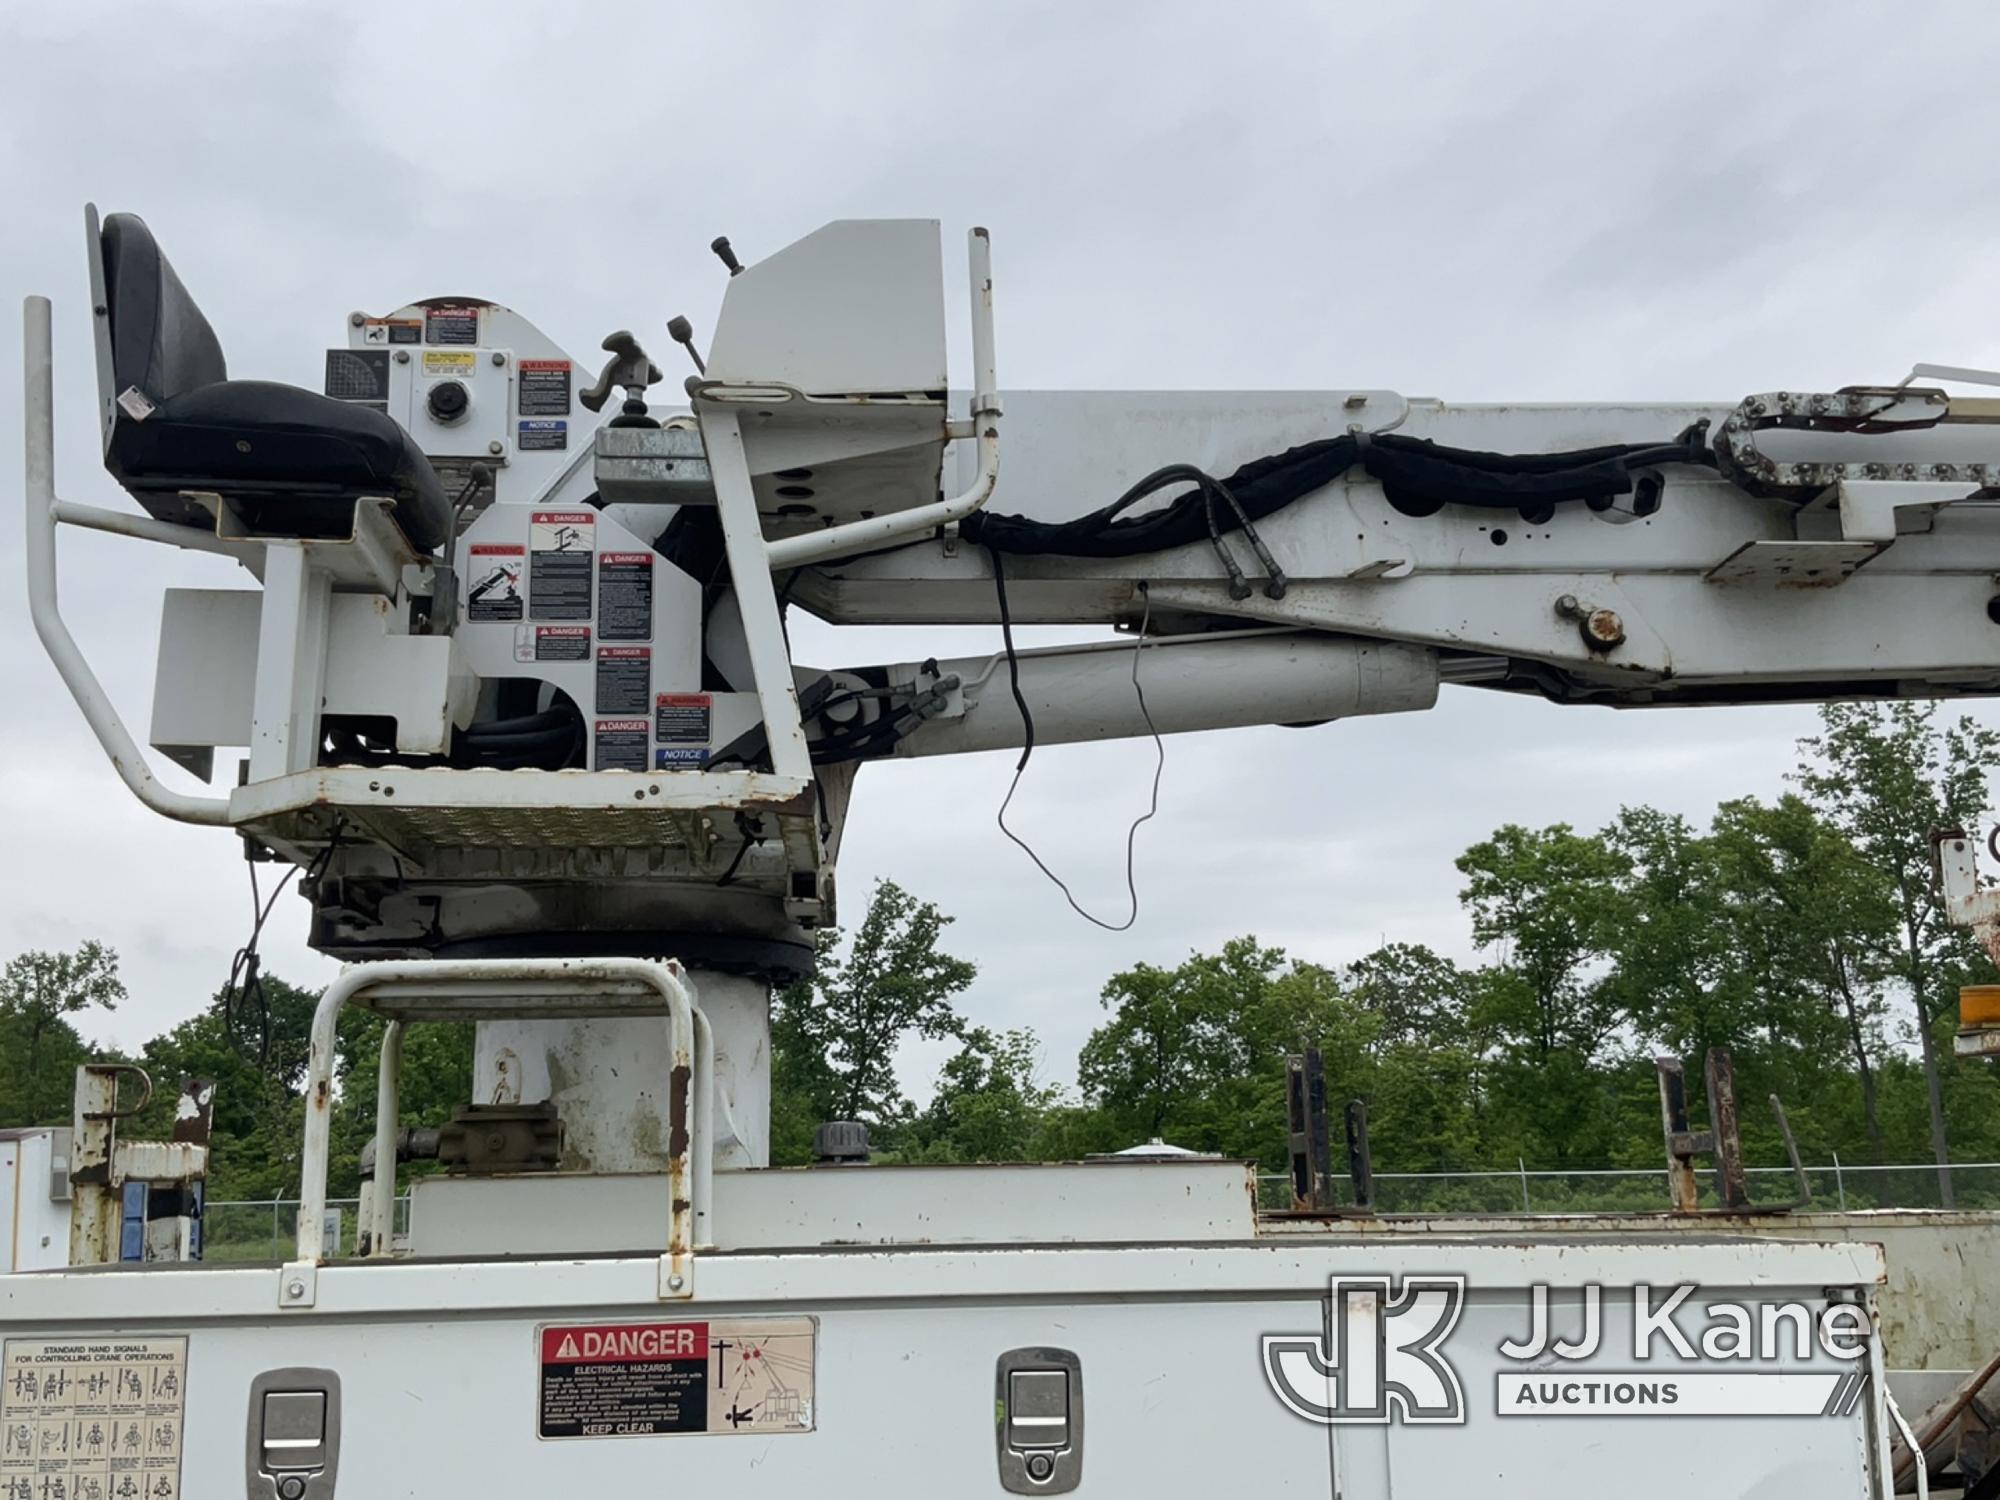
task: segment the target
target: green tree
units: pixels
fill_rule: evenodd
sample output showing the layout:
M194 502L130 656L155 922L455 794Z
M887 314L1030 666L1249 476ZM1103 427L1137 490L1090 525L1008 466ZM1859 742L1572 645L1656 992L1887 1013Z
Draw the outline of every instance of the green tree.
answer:
M1821 732L1800 742L1803 761L1794 776L1812 803L1887 880L1894 895L1899 941L1895 964L1910 1001L1924 1068L1931 1140L1942 1206L1953 1207L1944 1076L1937 1031L1952 1009L1951 975L1979 968L1977 951L1968 933L1947 922L1934 881L1929 835L1934 828L1971 825L1987 810L1987 770L2000 752L2000 735L1964 717L1940 722L1940 705L1899 700L1891 703L1828 704L1821 707Z
M1799 796L1787 794L1771 805L1749 797L1721 805L1710 833L1723 897L1722 918L1731 950L1731 980L1743 993L1740 1007L1756 1016L1769 1051L1790 1050L1797 1065L1780 1083L1802 1132L1824 1090L1837 1085L1849 1062L1860 1096L1869 1152L1878 1162L1884 1158L1876 1059L1882 1054L1883 981L1890 975L1898 921L1894 892L1886 874L1865 860L1846 836Z
M1051 1112L1062 1102L1062 1090L1039 1080L1041 1047L1032 1030L1020 1029L997 1034L985 1027L968 1027L962 1048L943 1065L932 1100L899 1141L899 1154L906 1160L986 1162L1031 1160L1040 1156L1041 1135Z
M835 933L822 935L815 976L776 993L773 1009L773 1160L807 1160L812 1126L827 1119L858 1120L884 1130L906 1120L912 1112L894 1073L897 1048L911 1036L933 1039L963 1035L963 1022L952 1002L976 978L976 966L941 949L941 932L952 920L930 902L918 900L891 880L877 883L862 922L843 956Z
M1632 873L1632 859L1601 835L1581 835L1562 823L1539 831L1508 824L1458 858L1457 867L1467 878L1460 900L1472 918L1474 941L1496 952L1497 967L1511 982L1488 986L1486 1016L1506 1043L1544 1060L1565 1052L1588 1062L1621 1021L1620 998L1598 967L1618 950L1631 912L1624 883Z
M110 1010L127 997L115 950L93 939L68 952L29 951L12 958L0 974L0 1122L7 1125L66 1124L71 1119L74 1067L90 1055L71 1019L94 1008Z
M1386 1045L1410 1043L1453 1044L1466 1040L1472 1027L1470 1009L1475 989L1472 979L1459 965L1422 944L1388 943L1349 965L1342 976L1355 1001L1379 1018L1378 1044Z

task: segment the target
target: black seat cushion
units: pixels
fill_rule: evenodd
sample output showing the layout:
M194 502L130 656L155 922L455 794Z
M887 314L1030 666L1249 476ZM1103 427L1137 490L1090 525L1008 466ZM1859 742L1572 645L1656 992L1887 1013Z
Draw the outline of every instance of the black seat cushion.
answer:
M378 495L395 501L393 516L412 545L431 552L448 544L454 527L451 506L430 463L399 424L368 406L338 401L301 388L261 381L229 381L220 342L142 220L131 214L113 214L103 222L100 239L110 331L114 395L137 390L153 408L141 419L119 408L106 450L105 465L154 516L183 524L209 525L204 511L179 497L184 490L221 492L257 528L279 535L344 536L351 524L354 499Z
M132 491L214 490L229 495L253 522L303 534L344 534L356 495L385 496L396 500L395 518L412 544L429 552L451 537L452 509L434 470L401 425L368 406L335 400L301 388L265 381L223 381L194 388L159 405L142 421L123 420L111 446L114 471Z

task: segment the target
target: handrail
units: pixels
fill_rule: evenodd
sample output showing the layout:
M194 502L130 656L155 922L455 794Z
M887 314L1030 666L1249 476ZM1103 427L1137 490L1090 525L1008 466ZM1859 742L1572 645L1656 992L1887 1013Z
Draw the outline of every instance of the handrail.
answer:
M184 794L160 783L105 692L61 616L57 593L56 529L62 504L54 493L54 413L51 305L46 297L30 296L24 301L24 361L26 562L30 613L45 650L120 777L142 804L167 817L192 824L227 826L230 821L227 799Z
M691 1297L694 1250L713 1243L713 1039L708 1022L677 964L625 958L590 959L395 960L350 965L324 990L314 1014L305 1087L306 1112L294 1259L280 1269L279 1306L293 1309L313 1306L327 1191L338 1020L344 1006L369 996L390 1021L377 1082L376 1175L369 1192L372 1253L385 1254L393 1199L402 1026L413 1020L591 1016L665 1012L669 1025L672 1076L665 1092L670 1216L660 1270L661 1298ZM629 1004L635 989L658 997L658 1004ZM512 996L494 993L495 981L518 987Z

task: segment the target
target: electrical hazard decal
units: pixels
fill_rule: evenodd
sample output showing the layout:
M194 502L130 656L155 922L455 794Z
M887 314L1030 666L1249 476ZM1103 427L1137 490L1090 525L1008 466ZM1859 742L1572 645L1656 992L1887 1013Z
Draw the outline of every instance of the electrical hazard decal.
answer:
M469 550L470 566L466 574L467 596L467 618L474 622L517 622L523 619L526 549L518 544L489 544L472 544Z
M538 620L589 620L593 614L596 512L584 511L537 511L531 512L529 594L531 618Z
M188 1339L178 1336L135 1339L6 1340L0 1364L0 1500L180 1500Z
M763 1435L814 1430L815 1318L788 1318L543 1326L537 1330L539 1371L538 1436L547 1439L653 1436L690 1433Z

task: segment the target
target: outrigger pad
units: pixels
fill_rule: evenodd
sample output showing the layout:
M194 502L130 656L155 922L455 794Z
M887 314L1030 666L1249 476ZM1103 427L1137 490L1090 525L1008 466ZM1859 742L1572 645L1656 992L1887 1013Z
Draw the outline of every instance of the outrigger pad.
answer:
M210 518L179 494L190 489L226 495L250 524L273 535L345 536L359 497L390 497L395 520L412 545L428 553L446 544L452 533L451 505L432 466L402 427L382 412L293 386L254 380L231 381L215 334L140 217L115 213L104 220L101 242L117 410L105 467L157 519L207 526Z

